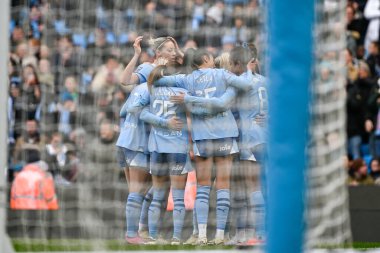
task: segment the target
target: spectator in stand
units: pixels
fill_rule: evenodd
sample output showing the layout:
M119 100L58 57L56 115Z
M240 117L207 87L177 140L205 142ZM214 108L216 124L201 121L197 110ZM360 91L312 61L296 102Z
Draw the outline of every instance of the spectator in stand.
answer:
M353 173L353 177L349 178L349 185L353 186L360 185L370 185L374 183L374 182L371 176L368 175L368 169L367 165L363 159L359 158L353 161L352 166Z
M10 95L8 101L8 110L9 110L8 114L10 131L12 132L12 137L15 141L21 134L24 119L23 118L23 109L24 109L22 101L21 88L21 78L17 77L12 77L10 80Z
M22 160L20 160L20 156L22 149L25 144L32 144L39 148L41 150L44 144L41 140L38 123L35 119L30 119L26 121L26 122L24 130L21 136L19 136L16 140L15 149L13 155L13 163L18 163Z
M58 129L64 136L66 138L74 128L76 119L77 109L73 96L68 92L63 92L60 97L60 102L57 107L58 107Z
M365 119L367 111L367 107L370 95L374 88L374 83L370 78L370 74L368 66L365 62L361 61L359 64L359 72L358 79L353 83L348 83L346 87L347 95L346 100L347 108L346 106L347 116L347 126L348 148L348 153L352 155L354 159L361 158L360 148L361 144L368 142L368 135L365 130ZM366 126L367 132L369 128Z
M245 20L245 24L254 31L257 31L262 28L260 27L264 21L263 14L262 10L259 4L259 0L250 0L248 4L242 7L243 6L237 6L239 7L235 8L235 13L242 15L243 19Z
M200 38L195 41L201 46L207 47L209 51L212 51L215 55L217 50L221 45L221 36L222 36L220 27L223 23L223 17L224 5L222 1L218 1L207 10L206 17L206 21L200 32Z
M352 2L347 4L346 11L346 23L348 47L357 55L357 51L363 46L365 35L366 30L368 23L366 19L364 18L362 13L357 3L356 2Z
M56 89L56 93L60 93L63 89L62 85L66 77L70 75L76 75L79 71L78 67L79 65L78 54L75 54L74 49L72 42L71 37L67 36L62 36L58 41L58 45L57 50L54 54L53 59L53 63L55 67L54 69L55 81L56 84L59 85Z
M18 44L15 49L14 53L11 53L11 58L15 61L16 65L21 66L22 64L23 59L27 56L28 52L28 47L27 43L23 42L23 43Z
M39 39L42 37L42 33L44 29L44 27L42 21L42 15L38 3L33 3L35 4L31 4L29 11L29 20L30 28L28 31L28 37L31 38Z
M50 48L45 44L43 44L40 46L39 55L39 59L46 59L50 62L52 61L51 56Z
M11 48L13 47L14 50L14 47L26 41L24 30L18 25L16 25L13 29L11 33Z
M116 134L114 130L114 126L111 122L107 120L103 120L99 126L99 132L97 137L88 145L87 150L87 160L86 158L87 166L83 172L82 176L84 176L83 180L89 181L94 183L107 182L113 182L119 178L120 170L117 163L117 149L115 145L116 139Z
M86 61L85 65L88 67L92 67L92 68L96 69L102 65L106 59L105 58L106 56L110 54L110 50L112 46L112 45L107 42L106 35L106 31L105 27L101 26L100 26L98 27L97 27L92 35L93 37L90 36L89 40L90 40L88 45L87 46L85 55Z
M345 51L345 56L347 72L347 80L348 84L352 84L358 77L358 63L357 59L353 56L353 54L351 50L347 48Z
M365 39L365 48L367 52L369 50L369 46L372 41L379 41L380 20L380 1L376 0L368 0L365 7L364 11L364 15L367 20L369 20L369 23Z
M65 78L64 87L65 92L69 93L72 97L75 104L78 105L79 96L77 80L76 79L74 76L68 76Z
M38 77L36 70L33 65L26 65L23 69L22 74L22 78L23 82L22 87L22 101L25 107L23 114L24 114L23 119L27 119L27 118L31 119L36 117L36 111L41 99L41 92L40 85Z
M191 12L191 28L188 30L192 30L190 31L194 32L198 31L205 21L206 19L206 15L207 7L208 7L204 0L195 0L191 7L190 6Z
M68 141L70 143L75 147L77 156L80 158L86 157L85 156L86 150L85 150L87 142L86 135L87 134L85 130L82 128L76 128L70 133Z
M376 185L380 185L380 170L379 159L377 158L375 158L370 161L370 173L369 173L373 180Z
M247 42L251 40L252 35L250 29L245 25L243 17L237 16L234 18L234 25L227 33L234 38L235 42L240 44L243 42Z
M77 148L73 145L69 143L66 143L65 146L67 147L66 154L66 159L65 164L62 168L62 177L69 182L76 182L78 176L81 169L82 169L82 165L80 160L78 156Z
M188 39L184 44L184 45L181 50L184 52L188 49L190 48L197 49L198 47L197 43L192 39Z
M39 60L40 50L41 43L40 40L33 38L32 38L28 40L28 47L29 57L33 57L37 62Z
M67 148L63 143L63 138L62 134L58 132L55 132L51 134L49 143L45 145L43 156L48 165L50 170L52 173L54 177L60 173L60 168L61 168L65 165Z
M50 62L48 59L42 58L43 59L39 60L38 69L38 73L39 79L42 85L42 88L43 92L47 92L49 95L54 96L54 76L52 72L51 71L51 67Z
M110 95L114 92L120 83L120 77L123 71L123 67L115 56L109 55L104 65L101 66L95 75L95 76L91 84L91 88L92 92L97 93L101 91L106 91L107 94Z
M371 72L371 76L376 78L380 77L380 58L379 45L378 41L372 41L369 46L368 55L366 59L366 61L369 66Z
M145 10L141 18L142 25L141 30L145 31L153 35L158 37L163 36L168 34L166 29L169 25L173 25L173 20L171 20L171 18L164 15L159 11L165 9L166 9L161 2L157 3L157 1L149 1L145 6Z

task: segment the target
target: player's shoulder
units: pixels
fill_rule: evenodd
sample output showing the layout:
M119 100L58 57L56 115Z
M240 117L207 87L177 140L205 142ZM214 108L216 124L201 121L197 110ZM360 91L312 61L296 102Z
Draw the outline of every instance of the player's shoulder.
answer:
M136 93L142 94L143 93L149 92L147 84L147 82L146 82L139 84L135 87L134 88L131 92L131 94Z
M141 64L136 68L135 72L141 72L143 70L150 70L154 69L155 66L151 63L149 62L145 62Z

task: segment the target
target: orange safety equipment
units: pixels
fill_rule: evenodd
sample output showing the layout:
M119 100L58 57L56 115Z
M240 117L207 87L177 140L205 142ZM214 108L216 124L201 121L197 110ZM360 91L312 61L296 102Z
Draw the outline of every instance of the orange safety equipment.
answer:
M54 182L52 176L48 173L43 170L36 164L30 164L25 166L19 174L15 178L12 184L11 190L11 194L10 205L11 209L30 210L56 210L59 208L58 203L55 192Z

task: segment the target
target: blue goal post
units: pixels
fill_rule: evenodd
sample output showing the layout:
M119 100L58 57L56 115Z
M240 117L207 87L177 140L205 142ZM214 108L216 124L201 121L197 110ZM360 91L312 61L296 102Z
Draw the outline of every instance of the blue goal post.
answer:
M269 130L268 149L269 153L267 179L267 206L268 234L266 250L269 253L297 253L303 251L305 224L304 214L306 202L306 187L307 147L309 120L310 89L313 71L313 33L315 5L314 0L268 0L268 43L267 50L270 106L269 111Z

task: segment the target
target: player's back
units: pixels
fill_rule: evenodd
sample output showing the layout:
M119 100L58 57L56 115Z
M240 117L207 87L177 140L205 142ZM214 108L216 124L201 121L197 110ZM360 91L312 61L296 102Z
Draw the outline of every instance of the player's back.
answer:
M149 138L149 151L151 152L155 151L159 153L187 153L188 149L188 139L186 113L183 105L175 104L170 101L170 96L177 95L181 93L187 93L187 90L175 87L153 87L152 90L150 100L150 112L164 119L169 119L173 117L179 117L184 124L182 130L178 131L154 125L152 126Z
M145 123L139 119L142 107L140 104L144 101L149 101L149 93L146 82L142 84L137 86L132 90L126 102L130 107L140 107L141 109L137 110L132 113L127 113L127 114L123 123L120 130L120 134L116 144L118 146L126 148L131 150L145 152L147 151L148 137L148 129Z
M234 118L230 110L228 109L224 112L204 117L202 117L192 114L192 136L194 140L211 139L217 139L229 137L238 137L238 129ZM233 74L225 70L208 68L210 69L200 69L192 72L190 75L186 76L186 88L191 95L195 96L208 98L215 97L221 97L225 92L227 88L227 81Z
M236 107L239 113L240 122L241 130L240 140L242 145L250 146L254 146L261 143L265 143L266 133L266 127L262 127L255 123L255 118L259 115L268 115L268 99L265 78L261 76L257 75L252 76L248 76L247 73L244 73L240 76L244 76L252 82L252 87L248 91L240 92L238 97L236 101Z

